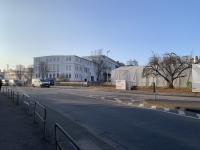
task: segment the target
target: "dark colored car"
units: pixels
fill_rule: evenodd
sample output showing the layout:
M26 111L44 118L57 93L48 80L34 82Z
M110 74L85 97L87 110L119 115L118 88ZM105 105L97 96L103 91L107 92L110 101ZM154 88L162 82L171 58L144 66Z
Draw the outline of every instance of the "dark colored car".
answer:
M48 80L41 80L40 87L50 87L50 81Z
M54 79L45 79L49 81L51 86L55 85Z

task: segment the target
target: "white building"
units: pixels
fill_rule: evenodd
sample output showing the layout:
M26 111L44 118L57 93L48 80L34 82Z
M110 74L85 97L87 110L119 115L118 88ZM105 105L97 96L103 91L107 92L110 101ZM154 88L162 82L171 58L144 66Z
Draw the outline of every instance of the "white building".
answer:
M95 67L94 63L89 60L73 55L54 55L50 56L36 57L34 59L34 78L52 78L57 79L61 77L66 79L70 81L96 81Z
M83 57L89 60L95 64L96 69L97 81L102 81L107 82L105 81L109 82L108 81L110 82L111 80L111 71L119 67L120 64L114 60L104 55L91 55L93 56L89 56ZM99 76L98 75L98 69L101 70Z

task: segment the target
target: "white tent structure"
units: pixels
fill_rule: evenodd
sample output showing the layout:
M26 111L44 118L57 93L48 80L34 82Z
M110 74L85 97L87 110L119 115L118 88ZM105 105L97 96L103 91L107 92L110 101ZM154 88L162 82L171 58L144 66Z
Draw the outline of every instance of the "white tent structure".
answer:
M200 64L193 64L192 67L192 92L200 92Z
M114 84L115 86L116 80L126 80L127 89L129 89L130 90L132 86L138 86L145 87L152 86L152 83L155 82L156 86L159 87L166 87L167 85L166 81L161 77L156 76L156 77L151 76L145 77L143 75L143 66L124 66L113 70L111 74L111 78L112 84ZM190 81L191 81L191 69L189 69L183 73L186 75L184 78L178 78L176 81L175 79L174 86L177 87L187 87L187 82Z

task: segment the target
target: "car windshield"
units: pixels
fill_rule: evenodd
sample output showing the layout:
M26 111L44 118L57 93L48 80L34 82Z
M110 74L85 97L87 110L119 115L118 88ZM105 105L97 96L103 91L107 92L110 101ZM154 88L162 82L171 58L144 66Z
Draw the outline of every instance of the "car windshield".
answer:
M50 82L47 80L41 80L41 82Z

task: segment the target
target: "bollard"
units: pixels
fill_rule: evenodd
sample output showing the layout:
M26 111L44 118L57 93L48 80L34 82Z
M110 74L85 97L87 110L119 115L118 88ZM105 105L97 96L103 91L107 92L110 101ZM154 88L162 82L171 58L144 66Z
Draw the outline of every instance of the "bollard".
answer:
M16 105L19 105L19 92L17 92L17 96Z
M43 135L44 140L46 137L46 107L44 110L44 118L43 131L44 132Z
M12 94L13 94L12 99L13 103L15 100L15 91L13 91Z

